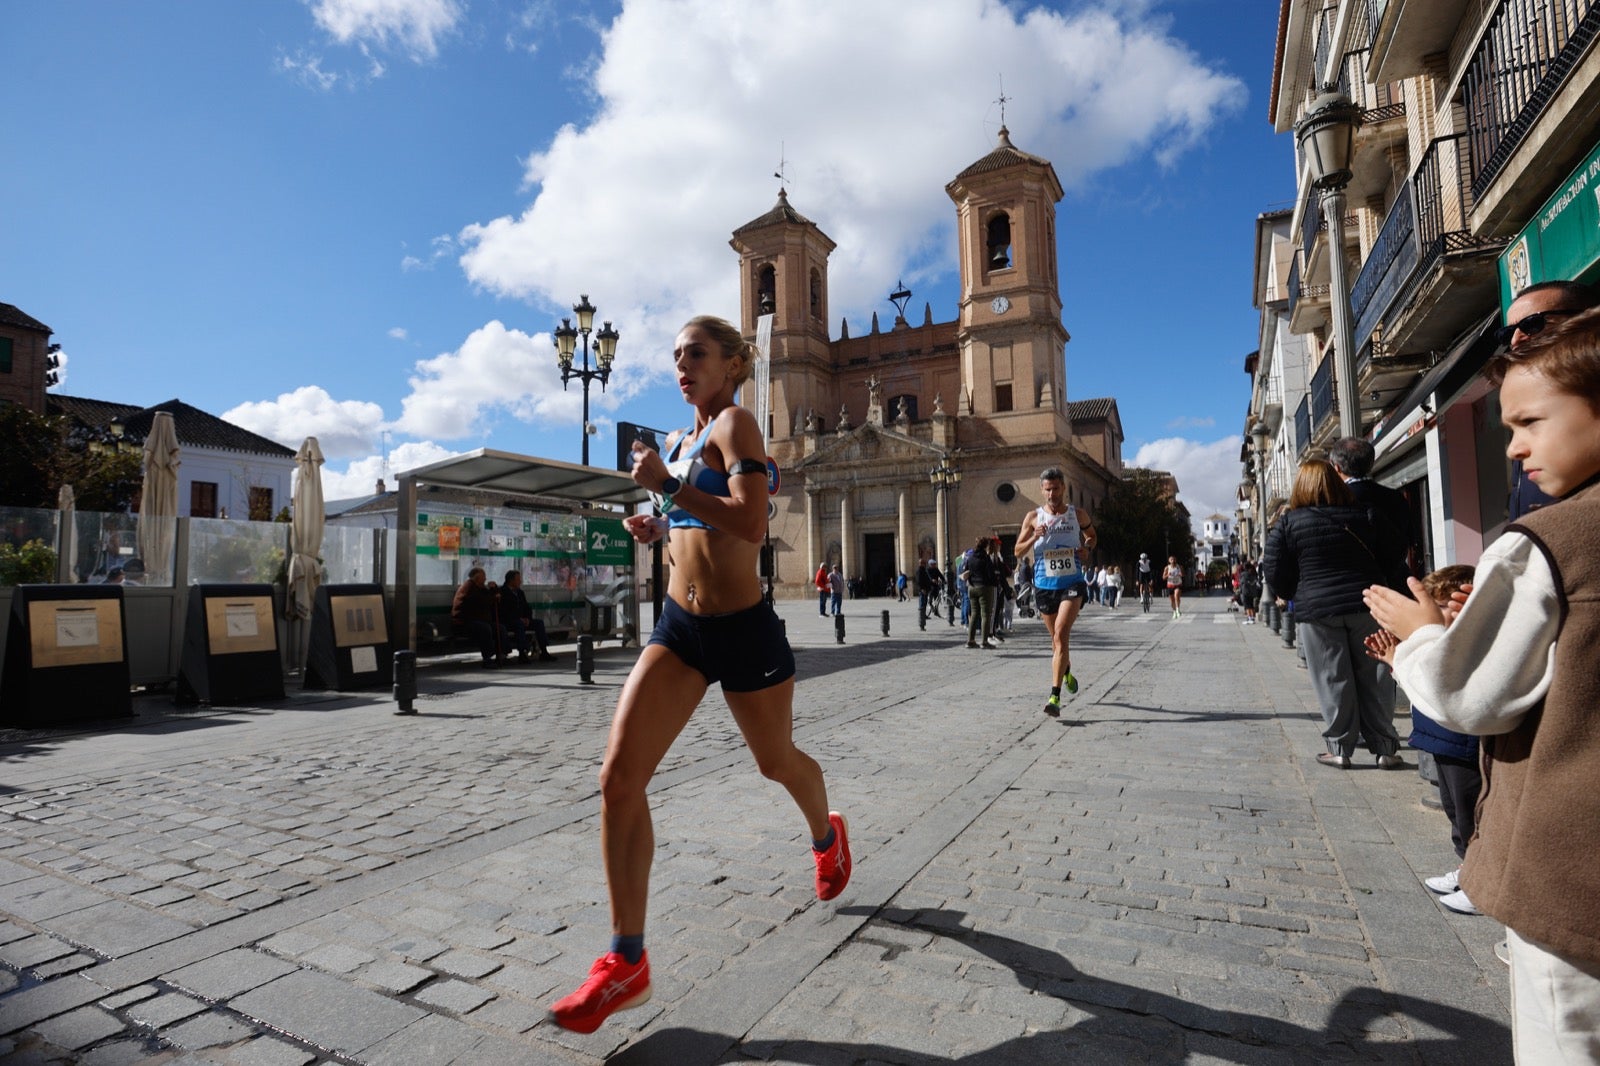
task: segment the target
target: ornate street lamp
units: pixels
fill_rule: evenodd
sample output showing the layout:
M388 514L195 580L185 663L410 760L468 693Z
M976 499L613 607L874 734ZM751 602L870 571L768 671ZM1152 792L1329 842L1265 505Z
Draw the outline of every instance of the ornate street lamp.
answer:
M590 304L587 294L582 294L578 305L572 307L579 321L575 328L567 318L562 319L561 326L553 331L553 339L558 355L564 390L572 378L581 378L583 389L583 416L582 463L589 465L589 437L597 431L589 419L589 393L591 382L598 379L603 393L611 370L619 334L607 320L595 335L597 369L590 369L590 337L596 308ZM572 364L580 335L582 339L582 369L575 369Z
M943 532L944 536L946 588L950 591L948 618L950 624L954 625L955 606L954 583L956 579L953 568L952 553L953 548L950 530L950 491L958 485L962 476L961 471L950 464L947 456L941 458L938 466L930 472L930 479L937 499L943 499Z
M1313 188L1320 190L1322 211L1328 225L1331 312L1335 353L1335 370L1340 436L1362 436L1355 376L1355 358L1351 346L1354 334L1344 251L1345 188L1353 175L1350 168L1355 132L1361 121L1361 109L1340 92L1328 91L1317 97L1295 128L1296 141L1307 164Z

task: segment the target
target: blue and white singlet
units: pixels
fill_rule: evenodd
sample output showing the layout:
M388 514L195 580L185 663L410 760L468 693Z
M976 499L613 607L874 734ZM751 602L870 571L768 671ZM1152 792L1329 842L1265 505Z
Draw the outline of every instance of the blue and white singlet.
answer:
M1034 585L1042 589L1065 589L1074 584L1084 582L1085 577L1076 553L1082 542L1081 530L1076 507L1070 504L1064 514L1052 514L1043 506L1038 508L1035 517L1035 525L1040 534L1032 547L1034 558Z

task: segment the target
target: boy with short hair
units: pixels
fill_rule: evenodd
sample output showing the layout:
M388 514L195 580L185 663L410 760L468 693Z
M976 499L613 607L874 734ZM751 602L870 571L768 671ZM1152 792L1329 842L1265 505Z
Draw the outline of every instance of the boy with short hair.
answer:
M1509 927L1514 1048L1518 1063L1600 1062L1600 895L1596 891L1600 833L1600 735L1600 553L1594 547L1594 530L1600 527L1600 311L1591 310L1561 322L1491 362L1488 375L1499 384L1503 422L1512 433L1507 456L1522 463L1526 476L1561 503L1532 512L1506 530L1483 554L1468 601L1447 631L1442 612L1419 582L1411 580L1412 599L1375 585L1365 595L1375 620L1402 641L1395 655L1396 678L1429 716L1452 729L1484 737L1484 786L1474 838L1459 879L1477 907Z

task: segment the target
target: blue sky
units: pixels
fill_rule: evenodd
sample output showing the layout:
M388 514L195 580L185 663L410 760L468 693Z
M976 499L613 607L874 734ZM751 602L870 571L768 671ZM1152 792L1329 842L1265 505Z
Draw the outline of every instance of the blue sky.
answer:
M584 292L622 332L612 384L595 402L594 462L610 463L615 419L670 428L688 417L668 376L671 335L690 313L737 314L737 280L729 232L773 205L781 156L792 204L834 238L831 308L861 334L901 278L938 321L955 317L954 213L943 184L994 145L1002 80L1013 143L1052 160L1068 192L1057 209L1070 399L1116 396L1126 431L1126 459L1175 470L1191 510L1230 509L1257 317L1250 304L1254 217L1293 196L1292 147L1265 119L1277 15L1270 4L1232 0L1109 0L1051 3L865 0L252 0L248 3L21 0L8 6L0 75L12 160L0 173L0 298L51 326L68 359L61 393L147 404L177 397L293 446L315 434L326 452L328 497L364 493L380 474L479 446L577 460L581 393L561 391L548 332Z

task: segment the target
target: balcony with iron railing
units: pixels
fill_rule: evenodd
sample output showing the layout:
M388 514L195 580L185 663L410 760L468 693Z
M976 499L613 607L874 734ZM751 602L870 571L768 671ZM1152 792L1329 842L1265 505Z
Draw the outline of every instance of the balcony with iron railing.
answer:
M1293 454L1297 459L1304 456L1310 445L1311 437L1312 417L1310 409L1310 395L1302 395L1294 416L1294 429Z
M1369 342L1381 324L1388 349L1396 353L1424 351L1443 345L1482 312L1482 307L1494 298L1495 260L1505 241L1473 233L1470 220L1473 203L1467 138L1462 133L1434 139L1395 201L1350 291L1355 329L1352 345L1358 351Z
M1334 350L1330 344L1312 377L1310 393L1310 428L1307 443L1324 440L1337 434L1335 412Z
M1288 284L1288 318L1290 331L1296 334L1305 334L1321 328L1328 323L1328 315L1330 286L1326 284L1318 285L1306 285L1302 270L1304 254L1298 250L1294 254Z
M1600 0L1501 0L1466 70L1460 93L1471 144L1470 188L1480 198L1502 174L1536 122L1543 115L1600 31Z

